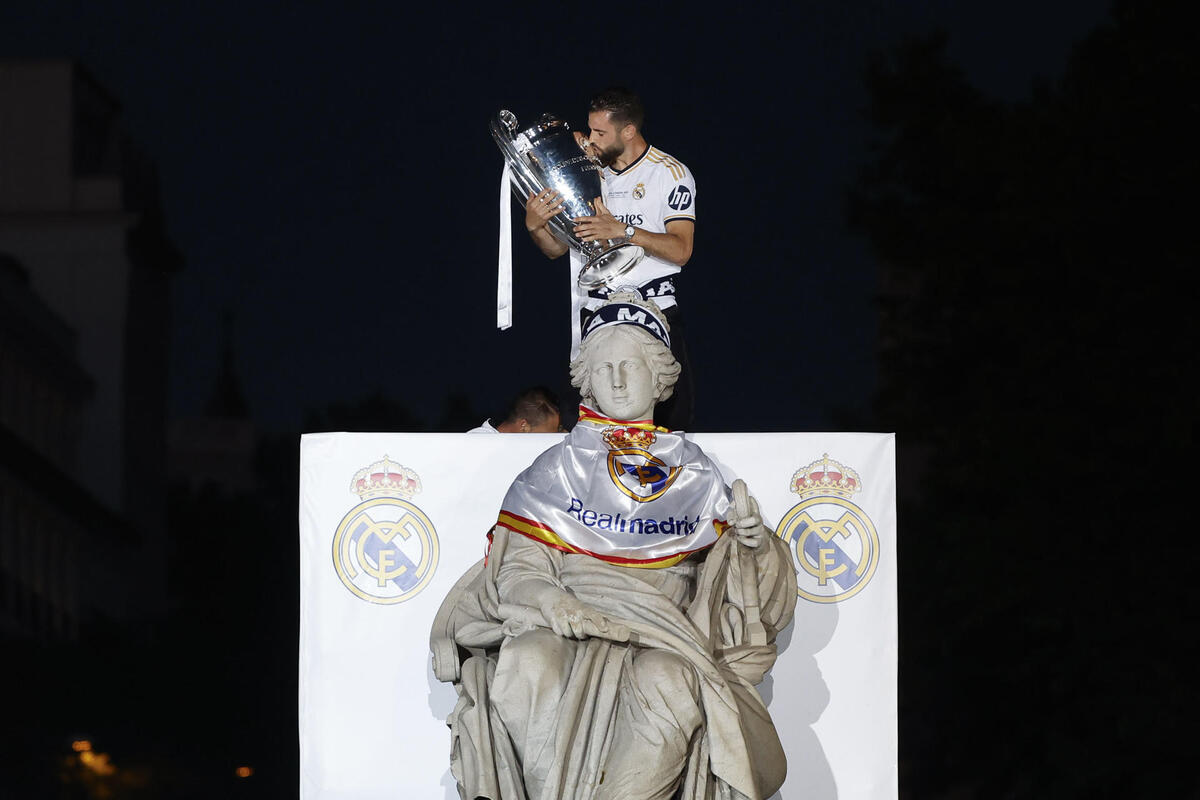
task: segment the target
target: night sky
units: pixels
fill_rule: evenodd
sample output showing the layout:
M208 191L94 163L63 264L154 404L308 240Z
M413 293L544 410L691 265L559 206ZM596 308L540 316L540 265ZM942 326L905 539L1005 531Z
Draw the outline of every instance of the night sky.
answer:
M126 128L160 168L168 230L187 263L174 282L171 413L197 414L211 390L218 367L223 312L233 311L236 363L254 419L263 430L295 430L306 411L384 391L432 425L451 391L465 392L482 417L522 386L541 382L565 390L568 331L566 260L548 262L527 242L516 206L515 328L501 333L494 327L497 189L502 160L486 129L491 114L508 107L524 123L549 110L580 127L592 91L622 83L641 93L647 108L646 139L686 163L696 175L698 218L695 253L678 283L696 373L698 430L818 430L851 418L870 425L869 400L874 383L875 271L868 245L847 231L843 198L859 164L869 157L862 72L870 52L940 27L950 34L948 54L982 91L1004 100L1022 99L1035 78L1060 75L1071 45L1107 18L1107 2L853 2L698 15L694 6L640 13L578 4L471 9L449 4L364 9L311 4L209 2L205 4L43 2L0 10L0 58L76 58L122 102Z

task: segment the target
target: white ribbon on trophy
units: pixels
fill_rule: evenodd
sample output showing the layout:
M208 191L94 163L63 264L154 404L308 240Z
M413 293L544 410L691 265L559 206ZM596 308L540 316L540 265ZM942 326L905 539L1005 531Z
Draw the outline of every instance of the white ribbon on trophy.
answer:
M511 168L506 160L501 177L499 199L499 238L498 261L497 306L497 326L501 331L510 328L512 324L512 245L510 185L511 179Z

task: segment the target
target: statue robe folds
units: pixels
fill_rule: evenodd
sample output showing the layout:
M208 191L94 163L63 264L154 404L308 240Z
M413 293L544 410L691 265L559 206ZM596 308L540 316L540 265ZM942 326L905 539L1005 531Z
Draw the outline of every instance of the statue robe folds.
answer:
M787 761L765 705L755 688L776 658L775 635L792 620L797 584L789 550L771 535L754 551L723 534L731 500L718 470L697 446L679 436L586 416L563 442L544 452L511 486L493 533L489 556L461 578L438 612L431 638L436 677L455 684L460 699L451 715L451 768L462 797L495 800L598 800L660 797L705 800L770 797L783 783ZM539 609L522 592L533 582L550 583L605 616L608 626L583 640L553 634ZM747 630L756 599L767 643L751 645Z

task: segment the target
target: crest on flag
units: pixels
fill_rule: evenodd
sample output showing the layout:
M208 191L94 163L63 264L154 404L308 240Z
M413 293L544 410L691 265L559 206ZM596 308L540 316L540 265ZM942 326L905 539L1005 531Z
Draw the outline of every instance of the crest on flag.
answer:
M383 459L356 472L349 489L362 501L348 512L339 525L333 539L333 565L340 579L353 594L371 603L396 604L412 598L428 585L437 568L439 545L434 526L425 513L409 500L423 488L416 472L391 460L385 455Z
M864 589L874 575L879 559L879 538L871 519L850 499L862 489L862 481L858 473L823 454L822 458L796 471L791 479L791 490L800 496L801 501L786 514L778 526L778 535L792 546L799 567L797 595L816 603L835 603L850 598Z
M680 471L679 466L667 466L665 462L650 453L648 449L656 440L656 435L653 431L630 427L610 427L604 431L603 438L610 449L607 459L609 475L614 485L625 495L639 502L649 502L661 497L674 482Z
M666 568L715 543L727 526L729 495L718 468L696 445L679 435L655 430L650 423L621 422L582 413L579 421L565 439L544 452L514 480L503 501L497 524L563 552L587 555L622 567Z

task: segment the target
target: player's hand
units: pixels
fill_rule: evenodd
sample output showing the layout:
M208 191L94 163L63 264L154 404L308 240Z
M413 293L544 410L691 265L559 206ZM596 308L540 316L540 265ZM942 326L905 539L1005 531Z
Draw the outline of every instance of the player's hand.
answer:
M544 227L553 216L563 209L564 201L556 191L550 190L544 190L540 192L531 193L526 204L526 230L531 233Z
M730 522L731 529L739 543L751 549L758 549L762 544L766 536L771 535L770 531L762 522L758 503L749 493L743 480L737 479L732 486L734 501Z
M605 239L616 239L624 237L625 223L619 220L607 209L601 197L596 197L593 202L596 214L592 216L575 218L574 222L576 235L583 241L599 241Z

